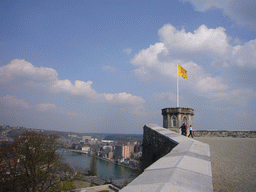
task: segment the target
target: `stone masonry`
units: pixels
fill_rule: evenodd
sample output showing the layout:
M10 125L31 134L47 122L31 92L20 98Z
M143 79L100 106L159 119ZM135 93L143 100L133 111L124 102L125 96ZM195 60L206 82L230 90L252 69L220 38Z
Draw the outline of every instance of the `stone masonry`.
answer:
M136 178L129 184L119 191L123 192L166 192L170 191L211 192L213 191L210 152L209 145L187 137L154 124L144 125L143 144L143 162L144 172Z
M219 130L214 131L204 130L197 130L192 132L195 137L229 137L246 138L256 138L256 131L235 131Z
M175 132L180 133L180 128L183 123L185 123L189 126L194 124L193 123L194 109L188 108L178 107L174 107L176 108L166 108L162 109L163 121L163 127Z

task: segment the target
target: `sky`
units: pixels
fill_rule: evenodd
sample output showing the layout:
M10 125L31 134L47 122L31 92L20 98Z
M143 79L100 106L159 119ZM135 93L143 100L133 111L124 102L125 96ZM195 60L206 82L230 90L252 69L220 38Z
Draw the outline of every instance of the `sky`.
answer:
M177 63L187 70L188 79L179 78L179 107L186 107L194 109L193 130L256 130L255 122L256 110L255 104L256 88L256 5L255 0L166 0L157 1L149 0L97 0L93 1L85 0L40 1L36 0L0 0L0 125L21 126L30 128L87 133L110 133L139 134L143 133L143 125L152 123L163 126L163 119L161 109L169 107L177 107Z

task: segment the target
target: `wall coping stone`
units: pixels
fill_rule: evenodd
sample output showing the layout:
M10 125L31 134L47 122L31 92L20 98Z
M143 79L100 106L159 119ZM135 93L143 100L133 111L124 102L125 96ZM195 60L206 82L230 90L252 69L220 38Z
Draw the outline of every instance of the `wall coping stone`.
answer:
M210 150L209 145L187 137L181 135L175 132L166 129L155 124L144 125L144 130L145 128L155 133L165 137L176 144L179 143L171 151L145 169L143 173L141 174L125 187L119 191L124 192L160 192L175 191L206 192L213 192L212 177L211 165L210 156Z

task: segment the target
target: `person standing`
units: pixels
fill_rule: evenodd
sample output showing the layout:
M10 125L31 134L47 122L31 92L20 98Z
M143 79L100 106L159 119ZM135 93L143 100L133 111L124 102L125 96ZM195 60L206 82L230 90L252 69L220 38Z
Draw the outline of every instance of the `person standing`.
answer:
M188 136L189 138L191 136L193 139L193 132L192 125L190 125L189 132L190 132Z
M180 128L181 128L181 134L185 136L186 136L186 124L184 122Z
M187 124L185 122L185 132L184 136L187 136L188 128Z

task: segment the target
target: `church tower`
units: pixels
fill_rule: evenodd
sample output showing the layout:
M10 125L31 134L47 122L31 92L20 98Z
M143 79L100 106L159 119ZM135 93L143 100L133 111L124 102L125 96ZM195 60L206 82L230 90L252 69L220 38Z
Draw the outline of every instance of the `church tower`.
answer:
M175 108L166 108L162 109L163 121L163 127L175 132L180 133L182 133L181 132L180 128L183 123L186 123L188 127L191 125L193 126L193 123L194 109L189 108L177 107Z

